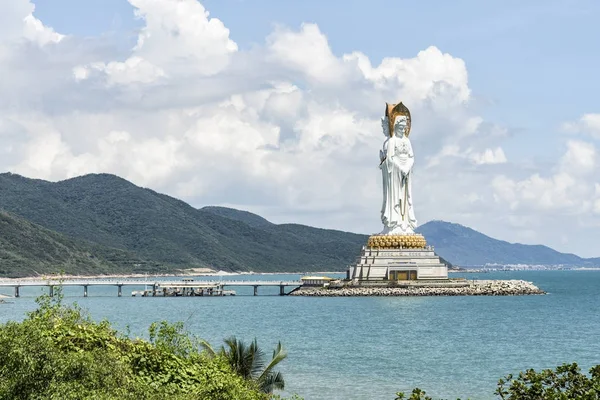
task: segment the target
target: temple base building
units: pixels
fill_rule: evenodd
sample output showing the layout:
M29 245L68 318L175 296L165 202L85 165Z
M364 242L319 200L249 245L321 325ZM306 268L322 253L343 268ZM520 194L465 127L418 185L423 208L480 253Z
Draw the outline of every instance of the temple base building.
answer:
M369 238L367 246L363 246L361 253L354 266L349 267L346 279L364 281L378 281L433 280L448 279L448 268L435 253L433 247L427 245L424 237L418 233L409 235L374 235Z

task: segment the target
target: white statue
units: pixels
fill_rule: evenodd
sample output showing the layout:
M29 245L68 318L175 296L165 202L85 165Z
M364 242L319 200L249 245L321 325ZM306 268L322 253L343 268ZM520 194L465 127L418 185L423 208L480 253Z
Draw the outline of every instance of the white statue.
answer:
M414 213L411 188L412 175L411 173L414 162L414 156L410 140L407 138L410 132L411 122L410 111L400 102L396 105L386 105L386 115L382 119L382 125L383 131L387 138L383 144L383 148L380 152L380 163L379 167L382 171L383 181L383 203L381 213L381 218L384 228L380 235L407 235L414 234L414 230L417 226L417 221ZM390 121L394 121L391 127Z

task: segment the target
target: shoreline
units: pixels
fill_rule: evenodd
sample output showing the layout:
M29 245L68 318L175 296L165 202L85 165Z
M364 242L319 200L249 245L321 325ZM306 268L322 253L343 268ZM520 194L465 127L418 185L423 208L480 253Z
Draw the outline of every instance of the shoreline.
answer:
M8 281L49 280L54 280L93 279L122 278L126 279L133 278L161 278L176 277L205 276L209 277L228 276L261 275L307 275L308 272L257 272L249 271L237 272L215 271L211 272L205 271L203 272L162 273L160 274L142 274L138 273L122 274L75 275L58 275L44 274L36 276L30 276L14 278L8 277L0 277L0 281ZM309 272L308 274L345 274L344 270L335 272L330 271L328 272Z

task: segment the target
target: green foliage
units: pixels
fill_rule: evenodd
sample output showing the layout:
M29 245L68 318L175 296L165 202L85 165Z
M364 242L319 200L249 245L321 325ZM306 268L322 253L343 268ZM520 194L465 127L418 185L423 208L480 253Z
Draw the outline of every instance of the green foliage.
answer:
M276 225L249 213L216 207L198 210L179 200L139 187L113 175L94 174L55 183L29 179L13 174L0 174L0 209L25 219L39 229L37 235L54 238L54 242L71 241L63 246L49 243L45 252L36 252L37 241L15 234L8 236L6 245L18 249L19 261L13 256L10 264L2 260L3 253L0 249L0 275L26 275L36 271L38 264L45 271L52 267L71 273L89 272L97 267L98 273L115 272L173 271L181 268L206 267L225 270L282 271L317 271L341 269L353 262L367 236L290 224ZM76 254L85 254L96 261L96 266L92 265ZM46 253L57 254L51 261L44 258ZM72 262L59 254L73 254ZM0 238L5 236L0 223ZM26 269L20 270L18 265L27 265Z
M133 339L118 334L107 321L95 323L76 306L68 307L61 305L59 296L57 301L45 296L39 300L39 307L22 322L8 322L0 327L0 399L216 399L236 399L253 400L266 399L265 394L261 393L254 382L245 380L233 371L224 357L208 357L200 352L192 339L183 332L181 324L170 325L166 323L155 324L151 329L152 341Z
M215 352L213 348L205 340L201 344L209 355L214 357L219 356L225 359L234 371L240 376L247 380L255 381L263 393L271 393L275 390L283 390L285 387L285 382L282 374L273 369L288 356L280 341L274 351L270 361L266 364L264 352L258 345L256 339L248 345L235 337L231 337L225 340L225 346L222 346L219 352Z
M433 398L432 397L427 395L426 392L419 388L414 388L416 389L413 389L409 397L406 397L406 394L403 392L397 392L396 395L395 400L433 400ZM459 400L461 399L456 399Z
M588 400L600 400L600 364L590 369L590 376L582 373L577 363L561 365L554 370L548 369L537 372L532 369L522 372L516 377L511 375L499 380L497 389L495 393L500 399L511 400L565 400L569 399Z
M418 388L415 388L411 393L410 397L406 397L405 393L404 392L400 392L396 393L396 397L395 400L432 400L432 398L431 397L426 395L426 392Z
M509 375L499 380L495 394L502 400L600 400L600 365L591 368L589 376L581 372L577 363L560 365L555 370L547 369L537 372L531 369L519 373L517 377ZM424 391L416 387L408 398L404 392L397 392L395 400L434 400Z
M270 400L304 400L302 397L296 394L294 394L290 397L285 398L280 395L276 394L275 394L271 396Z
M0 210L0 276L15 277L19 276L56 273L61 270L67 273L86 273L90 274L126 272L134 269L143 262L134 255L122 250L110 248L96 244L73 239L61 234L49 230L9 213ZM148 270L154 269L147 265Z

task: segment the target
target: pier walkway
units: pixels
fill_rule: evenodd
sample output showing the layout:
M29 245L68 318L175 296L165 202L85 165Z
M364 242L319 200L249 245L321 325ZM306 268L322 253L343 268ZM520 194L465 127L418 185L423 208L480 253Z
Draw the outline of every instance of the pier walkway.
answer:
M140 286L151 287L154 295L159 291L168 288L213 288L222 292L224 287L254 287L254 296L258 295L258 288L263 286L280 287L279 295L285 295L285 288L290 287L298 288L304 284L300 281L279 281L257 280L194 280L190 279L176 280L157 280L151 281L144 279L127 279L45 279L33 280L29 279L25 280L0 280L0 288L9 287L14 288L14 297L20 297L19 289L22 287L49 287L49 296L53 296L55 287L78 286L82 287L84 297L88 297L88 286L115 286L117 289L117 295L121 298L123 286Z

